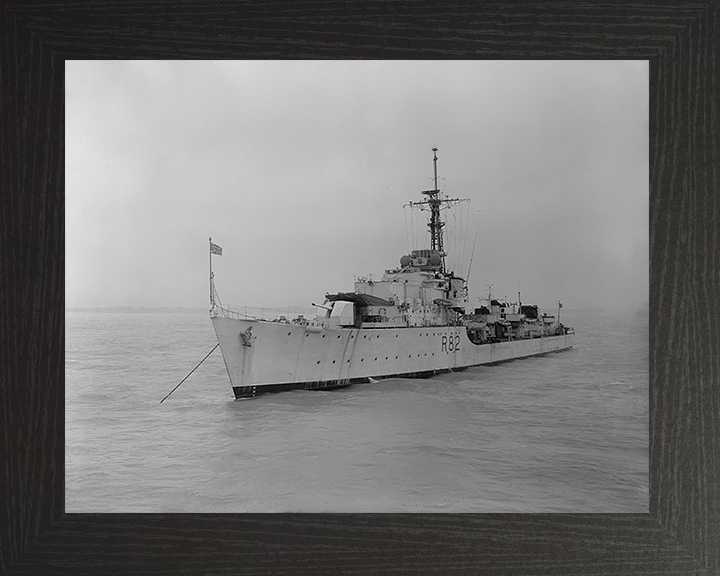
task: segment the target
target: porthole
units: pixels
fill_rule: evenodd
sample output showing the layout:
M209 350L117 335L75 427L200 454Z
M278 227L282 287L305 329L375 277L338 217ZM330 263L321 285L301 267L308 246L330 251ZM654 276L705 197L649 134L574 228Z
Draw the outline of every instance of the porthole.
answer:
M333 360L333 364L337 363L335 362L337 361Z
M324 334L323 333L322 338L325 338L327 336Z
M365 361L364 360L364 359L365 358L361 359L361 362Z
M320 361L317 361L318 366L320 363Z
M377 361L377 357L376 356L374 360Z
M288 332L288 336L291 335L291 332Z

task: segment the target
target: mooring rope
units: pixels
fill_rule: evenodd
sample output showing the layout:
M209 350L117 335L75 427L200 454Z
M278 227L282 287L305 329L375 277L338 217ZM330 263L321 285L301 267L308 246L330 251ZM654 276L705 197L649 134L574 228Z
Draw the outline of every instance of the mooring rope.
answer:
M166 399L194 372L212 353L219 345L218 342L213 348L205 357L202 361L196 365L186 377L172 390L159 402L162 403Z

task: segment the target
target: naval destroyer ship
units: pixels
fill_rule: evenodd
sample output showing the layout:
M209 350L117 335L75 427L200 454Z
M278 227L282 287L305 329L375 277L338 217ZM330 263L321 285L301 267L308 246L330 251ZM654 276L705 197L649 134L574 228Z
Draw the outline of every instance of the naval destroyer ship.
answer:
M446 269L441 211L466 199L448 198L437 187L437 149L433 149L434 189L421 192L425 199L406 205L429 212L430 248L413 250L400 258L400 266L386 270L381 279L357 278L352 292L326 293L323 304L314 304L316 316L245 313L222 306L217 296L212 269L212 254L222 255L222 249L210 240L210 315L235 397L239 399L294 389L330 389L391 378L423 378L480 365L491 364L568 349L574 345L574 330L559 323L560 302L557 315L540 314L537 305L522 304L518 292L518 302L510 303L491 295L475 309L469 303L467 280Z

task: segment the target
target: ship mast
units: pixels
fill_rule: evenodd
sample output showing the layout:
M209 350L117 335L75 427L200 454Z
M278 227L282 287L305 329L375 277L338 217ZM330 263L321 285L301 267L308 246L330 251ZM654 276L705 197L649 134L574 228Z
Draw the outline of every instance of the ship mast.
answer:
M434 178L434 189L421 192L429 198L427 200L419 202L410 202L406 206L430 211L430 219L428 223L431 239L431 250L439 252L442 258L442 270L445 271L445 255L443 241L443 228L446 224L441 220L440 211L462 202L469 202L469 199L449 198L442 198L438 187L437 164L437 148L433 148Z
M429 225L431 237L431 249L443 253L443 238L442 229L445 225L440 219L440 211L441 201L439 197L440 190L438 189L437 182L437 148L433 148L434 156L433 160L434 166L434 189L422 193L428 195L428 203L430 208L431 214Z

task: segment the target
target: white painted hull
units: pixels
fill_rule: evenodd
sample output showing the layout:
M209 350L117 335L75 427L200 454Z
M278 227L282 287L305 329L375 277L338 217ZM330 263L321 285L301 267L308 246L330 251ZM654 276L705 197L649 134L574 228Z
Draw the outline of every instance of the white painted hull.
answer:
M252 397L262 393L296 389L323 389L396 376L409 377L424 377L478 365L490 364L567 349L574 345L574 334L476 345L470 341L463 326L358 329L305 326L259 320L239 319L215 316L212 320L236 398ZM249 327L254 338L250 344L241 336Z

